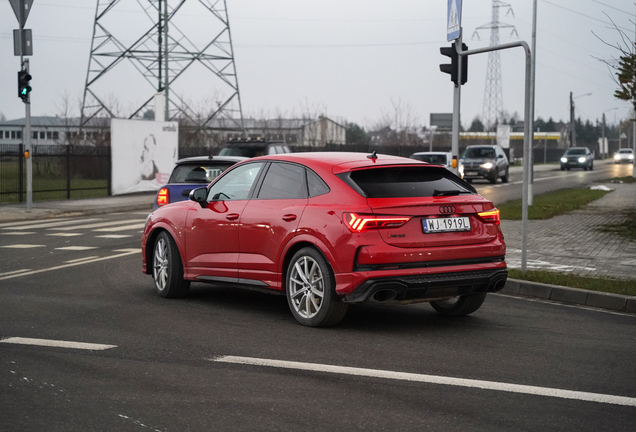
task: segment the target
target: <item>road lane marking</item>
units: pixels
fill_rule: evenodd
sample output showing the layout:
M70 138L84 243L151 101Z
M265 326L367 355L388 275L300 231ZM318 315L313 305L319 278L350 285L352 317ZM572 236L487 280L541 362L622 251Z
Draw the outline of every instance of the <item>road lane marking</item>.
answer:
M11 272L0 273L0 277L15 274L32 271L30 270L32 269L19 269L21 270L9 271Z
M534 386L512 384L489 381L400 372L361 368L347 367L312 363L285 361L235 356L221 356L206 360L216 362L247 365L310 371L368 377L446 385L515 393L601 403L636 407L636 398L567 390Z
M35 234L35 232L4 232L0 234L3 235L28 235Z
M28 249L33 248L46 247L46 245L42 245L24 244L12 244L14 245L10 245L0 246L2 248L22 249Z
M6 229L12 227L26 225L32 224L34 223L33 219L28 221L22 221L16 222L4 223L0 224L0 229ZM54 220L59 221L65 221L69 219L70 218L57 218Z
M128 230L138 229L142 229L145 227L145 223L143 222L141 223L140 223L129 225L119 227L115 227L96 229L92 231L99 232L114 232Z
M82 222L90 222L100 220L96 218L92 218L88 219L84 219L63 221L49 222L43 222L33 223L29 225L21 226L15 226L8 228L1 228L4 229L19 230L34 229L47 228L52 227L72 224L76 224Z
M98 228L119 225L135 223L145 223L145 219L127 219L129 220L124 220L104 222L67 227L61 227L49 228L49 230L64 231L72 230L77 229L83 229Z
M79 236L84 235L81 233L54 233L50 234L46 234L46 236L50 236L67 237Z
M36 274L80 265L118 258L141 253L141 249L127 249L123 250L118 250L113 252L120 252L116 255L112 255L110 256L97 258L89 260L84 260L80 262L70 263L65 264L48 268L30 271L22 273L4 276L0 277L0 280L4 280L8 279Z
M0 343L28 345L51 347L55 347L90 350L104 350L117 347L116 345L97 344L91 343L78 342L54 340L16 337L9 337L11 338L1 339Z
M99 247L85 246L68 246L66 247L55 248L55 250L78 251L82 251L96 249Z
M72 260L65 261L65 263L76 263L88 260L92 260L93 259L98 258L98 256L88 256L90 257L85 257Z
M104 235L94 236L97 238L103 238L118 239L132 237L132 235L122 234L107 234L109 235Z

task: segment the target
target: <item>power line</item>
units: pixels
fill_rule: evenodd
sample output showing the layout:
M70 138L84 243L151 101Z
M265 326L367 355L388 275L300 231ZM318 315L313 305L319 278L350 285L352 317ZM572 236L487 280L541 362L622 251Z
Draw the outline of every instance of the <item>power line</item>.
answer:
M591 20L599 22L610 26L614 26L618 29L629 32L630 32L634 29L627 29L616 25L611 22L605 21L589 15L580 12L563 6L552 2L547 0L542 0L542 2L546 3L570 12L587 18Z

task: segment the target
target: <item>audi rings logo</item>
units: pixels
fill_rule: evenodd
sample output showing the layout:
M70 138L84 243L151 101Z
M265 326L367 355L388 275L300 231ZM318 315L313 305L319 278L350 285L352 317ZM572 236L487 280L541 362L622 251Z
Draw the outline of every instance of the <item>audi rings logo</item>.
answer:
M439 209L440 213L450 214L451 213L455 213L456 211L456 210L455 206L449 205L445 206L440 206Z

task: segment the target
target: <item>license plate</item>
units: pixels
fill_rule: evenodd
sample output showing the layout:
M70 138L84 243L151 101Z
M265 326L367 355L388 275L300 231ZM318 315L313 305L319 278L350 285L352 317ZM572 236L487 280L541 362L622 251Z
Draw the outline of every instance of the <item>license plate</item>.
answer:
M479 174L475 171L465 171L465 175L474 175Z
M446 218L430 218L422 220L422 224L424 233L452 232L461 231L469 231L471 230L469 217L448 217Z

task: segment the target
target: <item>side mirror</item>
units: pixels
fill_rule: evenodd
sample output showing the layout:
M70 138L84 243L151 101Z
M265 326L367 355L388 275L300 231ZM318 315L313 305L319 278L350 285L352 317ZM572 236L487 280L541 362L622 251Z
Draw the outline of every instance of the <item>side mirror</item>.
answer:
M193 201L198 202L201 206L203 209L207 204L207 190L206 186L201 188L197 188L190 191L189 195L189 199Z
M504 156L500 154L500 155L497 156L497 159L501 158L505 157Z

